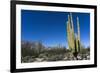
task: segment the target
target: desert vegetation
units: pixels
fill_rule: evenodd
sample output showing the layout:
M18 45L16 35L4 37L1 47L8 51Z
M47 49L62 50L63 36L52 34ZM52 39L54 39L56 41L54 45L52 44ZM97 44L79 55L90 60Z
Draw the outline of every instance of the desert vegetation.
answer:
M43 62L48 61L46 62L53 61L63 61L76 60L73 56L70 50L63 46L59 46L58 44L58 46L50 47L46 47L41 43L43 42L36 42L22 41L21 44L21 62L23 63L38 62ZM80 52L77 57L79 61L80 60L89 60L90 58L90 48L89 47L87 48L82 47Z

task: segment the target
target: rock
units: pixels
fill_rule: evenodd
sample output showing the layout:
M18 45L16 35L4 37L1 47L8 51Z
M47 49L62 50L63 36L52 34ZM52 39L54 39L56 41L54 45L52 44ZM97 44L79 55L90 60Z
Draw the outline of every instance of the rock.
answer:
M82 57L81 56L77 56L78 60L82 60Z
M90 58L89 54L87 57L87 60L91 59Z
M66 57L62 60L68 60L68 57Z
M36 62L42 62L44 59L45 58L35 58Z
M36 59L32 59L32 58L27 61L29 62L34 62L35 60Z
M28 62L28 61L30 58L30 56L27 56L22 58L22 62Z

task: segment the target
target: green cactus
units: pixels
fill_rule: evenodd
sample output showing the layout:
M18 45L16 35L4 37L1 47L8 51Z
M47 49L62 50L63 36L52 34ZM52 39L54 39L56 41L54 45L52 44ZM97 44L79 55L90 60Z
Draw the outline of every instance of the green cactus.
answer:
M77 25L78 29L77 27L78 33L78 34L77 36L74 32L74 28L72 16L71 12L69 16L68 14L67 28L67 35L68 43L68 47L76 58L77 56L77 55L80 51L80 34L79 21L78 16L77 19Z

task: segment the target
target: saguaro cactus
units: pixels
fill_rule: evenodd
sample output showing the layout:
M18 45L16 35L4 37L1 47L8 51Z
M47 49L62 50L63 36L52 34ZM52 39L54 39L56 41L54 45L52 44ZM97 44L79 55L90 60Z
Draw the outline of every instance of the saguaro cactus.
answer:
M77 16L77 25L78 35L74 33L74 27L73 20L71 12L69 16L68 14L67 28L67 35L68 43L68 47L71 51L75 58L76 57L77 59L77 55L80 51L80 33L79 20Z

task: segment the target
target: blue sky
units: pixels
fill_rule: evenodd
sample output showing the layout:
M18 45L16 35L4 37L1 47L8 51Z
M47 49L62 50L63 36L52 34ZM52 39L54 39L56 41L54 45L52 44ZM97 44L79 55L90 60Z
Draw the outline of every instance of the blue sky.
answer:
M68 16L69 12L59 12L47 11L43 11L27 10L21 10L21 40L30 41L42 41L43 44L48 47L53 46L57 46L55 45L61 44L62 46L66 46L67 49L68 46L67 35L66 31L67 33L66 28L67 28L66 23L68 19ZM77 27L76 20L77 16L79 17L80 25L80 35L81 43L86 47L90 46L90 14L88 13L72 13L74 25L74 30L76 34L77 32Z

